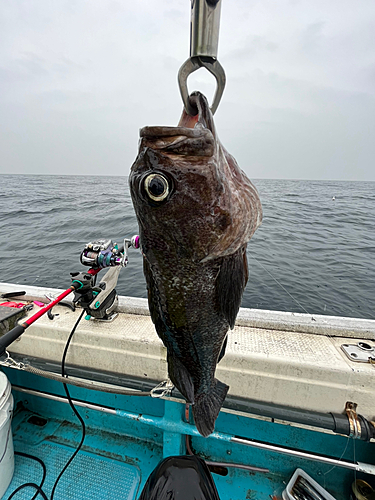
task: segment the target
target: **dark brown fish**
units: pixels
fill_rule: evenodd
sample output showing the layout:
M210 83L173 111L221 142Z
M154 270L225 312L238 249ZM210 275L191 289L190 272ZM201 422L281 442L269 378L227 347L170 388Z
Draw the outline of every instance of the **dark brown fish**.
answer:
M147 280L149 308L157 332L167 349L167 359L170 379L192 405L195 424L203 437L213 432L216 419L230 387L214 378L216 365L224 355L228 328L233 328L248 277L246 245L261 221L262 213L260 200L256 189L219 142L207 100L201 93L195 91L190 98L198 114L193 118L183 111L178 127L144 127L140 132L139 153L131 169L129 180L132 199L139 225L141 246L144 257L144 273Z

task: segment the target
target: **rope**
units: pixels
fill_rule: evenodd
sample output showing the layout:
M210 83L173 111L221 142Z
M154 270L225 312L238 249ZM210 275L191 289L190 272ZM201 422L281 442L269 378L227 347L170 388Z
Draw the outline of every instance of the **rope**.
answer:
M65 384L69 384L77 387L108 393L120 395L141 397L146 396L150 396L153 398L161 398L170 396L174 386L169 379L163 381L149 391L138 391L115 386L102 385L90 382L86 382L82 380L76 380L51 372L42 370L20 362L16 362L11 356L7 350L6 353L7 357L4 361L0 361L0 366L17 369L23 371Z
M91 382L87 382L79 380L73 380L54 373L45 371L31 366L26 364L23 369L23 370L36 375L56 381L87 389L114 394L130 396L151 396L151 391L147 392L125 389L118 387L113 387L105 386L97 384Z

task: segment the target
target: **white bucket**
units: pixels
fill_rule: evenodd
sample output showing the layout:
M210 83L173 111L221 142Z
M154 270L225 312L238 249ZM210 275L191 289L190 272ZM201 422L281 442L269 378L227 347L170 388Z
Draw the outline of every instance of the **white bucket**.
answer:
M12 479L14 471L14 455L12 434L11 427L11 420L13 412L13 397L11 393L11 387L7 378L3 372L0 372L0 498L2 498Z

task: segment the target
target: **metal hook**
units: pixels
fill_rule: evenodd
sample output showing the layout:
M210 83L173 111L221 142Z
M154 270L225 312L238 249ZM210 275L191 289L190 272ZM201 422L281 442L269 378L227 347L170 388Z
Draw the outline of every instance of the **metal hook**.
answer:
M11 357L10 353L6 350L5 351L6 359L1 361L0 360L0 365L7 367L14 368L16 368L22 370L24 369L26 365L22 362L17 362Z
M161 398L167 396L169 396L174 386L171 381L168 379L159 384L150 391L150 394L152 398Z
M181 67L178 74L178 82L181 95L186 112L193 117L197 112L195 108L190 105L189 98L189 94L187 86L187 79L190 74L202 67L206 68L215 78L217 82L217 86L213 101L210 109L213 115L215 113L222 97L226 81L225 73L223 68L217 59L208 58L208 57L195 56L188 59Z
M187 87L187 79L189 75L201 67L205 67L215 78L217 82L217 87L211 108L212 115L214 114L219 104L224 90L226 79L224 70L217 59L217 55L220 23L221 0L192 0L191 9L190 52L190 58L181 66L178 76L178 82L185 109L188 114L194 116L198 112L189 104L189 93Z

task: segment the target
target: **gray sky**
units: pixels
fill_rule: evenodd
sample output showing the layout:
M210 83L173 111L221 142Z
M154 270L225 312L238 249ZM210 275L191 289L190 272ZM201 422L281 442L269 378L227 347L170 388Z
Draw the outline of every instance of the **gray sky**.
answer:
M177 71L189 55L190 0L185 0L3 0L0 13L0 173L127 175L137 153L138 131L144 125L176 125L183 106L177 84ZM375 0L222 0L221 26L218 58L226 71L227 85L215 119L221 141L251 178L275 178L375 180ZM215 80L202 68L188 79L189 91L200 90L211 100L215 89Z

